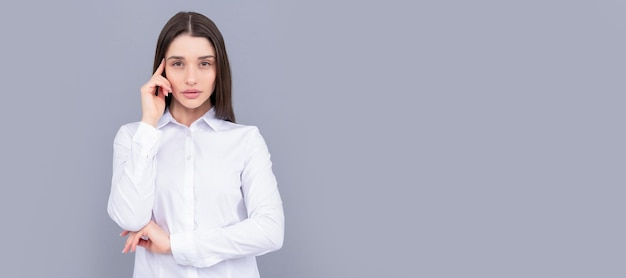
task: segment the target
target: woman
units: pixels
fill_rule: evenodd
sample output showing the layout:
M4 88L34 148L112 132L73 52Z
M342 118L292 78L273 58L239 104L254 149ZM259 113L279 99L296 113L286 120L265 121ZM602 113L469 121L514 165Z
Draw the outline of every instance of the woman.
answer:
M229 64L222 36L215 24L205 16L192 12L181 12L172 17L165 25L158 39L154 63L154 76L141 87L142 121L123 125L115 136L112 186L108 204L108 214L123 229L122 236L128 236L123 253L136 251L134 277L259 277L255 257L283 247L284 218L281 200L266 144L256 127L236 124L231 102L231 78Z

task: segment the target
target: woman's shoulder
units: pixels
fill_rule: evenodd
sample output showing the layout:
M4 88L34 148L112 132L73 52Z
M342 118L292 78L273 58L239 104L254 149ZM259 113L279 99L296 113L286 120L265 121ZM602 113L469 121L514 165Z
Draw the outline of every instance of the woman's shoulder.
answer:
M250 143L257 142L265 142L264 138L258 126L254 125L240 124L241 123L224 122L220 128L220 132L229 133L236 137L242 138L246 138L246 141Z
M259 133L259 130L257 126L253 125L249 125L237 123L235 123L227 121L223 121L223 122L220 127L220 131L228 132L232 132L243 133L248 134Z
M245 149L250 153L256 152L252 150L265 150L267 153L267 145L265 139L262 135L259 129L256 125L252 125L240 124L230 122L226 122L221 126L220 131L226 138L231 138L231 142L236 142L241 146L245 146Z

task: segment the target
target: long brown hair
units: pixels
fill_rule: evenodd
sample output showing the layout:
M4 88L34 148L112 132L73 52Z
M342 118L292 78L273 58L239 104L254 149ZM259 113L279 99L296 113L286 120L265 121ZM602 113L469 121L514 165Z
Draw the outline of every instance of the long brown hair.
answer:
M230 67L226 51L224 40L221 33L213 21L201 14L194 12L179 12L168 21L163 28L159 36L156 47L154 62L153 72L156 70L164 57L172 41L178 36L182 34L187 34L194 37L200 37L207 38L216 50L216 71L215 90L209 99L215 110L217 118L235 123L235 117L232 105L232 83ZM166 107L171 103L171 94L166 100ZM166 77L165 70L162 75Z

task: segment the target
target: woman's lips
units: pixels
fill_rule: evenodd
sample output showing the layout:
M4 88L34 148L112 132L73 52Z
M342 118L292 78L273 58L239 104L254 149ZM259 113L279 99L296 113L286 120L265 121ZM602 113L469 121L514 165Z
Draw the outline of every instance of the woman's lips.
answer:
M201 91L194 89L189 89L182 92L182 93L186 98L190 99L194 99L198 97L200 95Z

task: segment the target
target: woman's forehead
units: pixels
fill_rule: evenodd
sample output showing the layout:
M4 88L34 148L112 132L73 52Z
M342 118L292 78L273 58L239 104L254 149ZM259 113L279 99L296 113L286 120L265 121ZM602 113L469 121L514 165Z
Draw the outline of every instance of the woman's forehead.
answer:
M212 44L207 38L203 37L196 37L185 34L186 35L181 35L175 38L170 45L166 53L166 57L173 56L177 56L187 58L194 58L209 56L215 56L215 50Z

